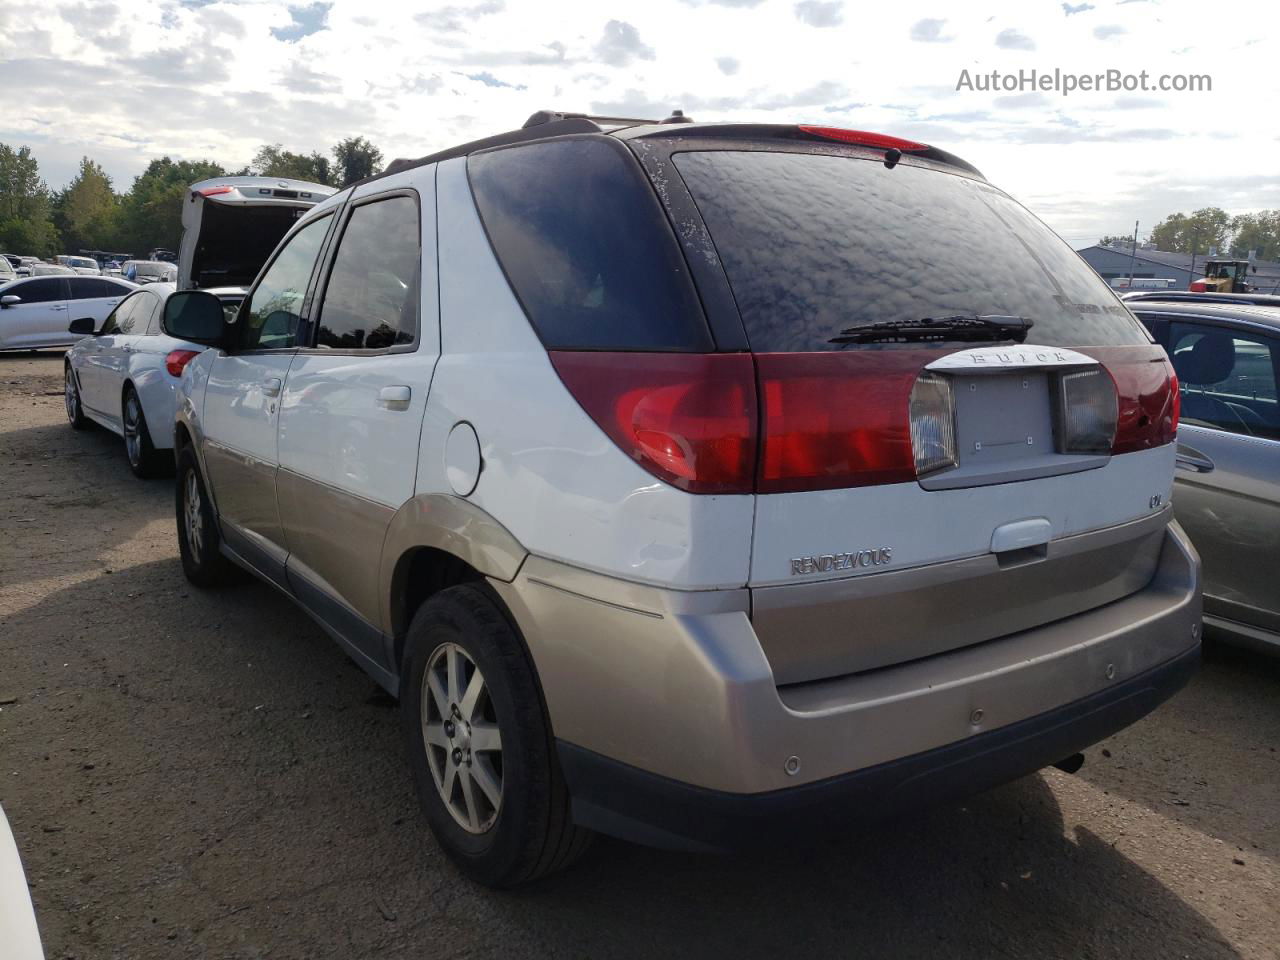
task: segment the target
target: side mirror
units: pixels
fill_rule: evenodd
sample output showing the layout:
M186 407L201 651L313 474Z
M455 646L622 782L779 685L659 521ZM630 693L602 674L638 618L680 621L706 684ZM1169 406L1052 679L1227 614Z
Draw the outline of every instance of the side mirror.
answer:
M21 302L21 296L10 294L0 297L0 308L7 308Z
M95 334L95 320L90 317L84 317L73 320L68 327L70 333L82 336L91 336Z
M219 346L223 344L227 325L222 303L218 297L204 291L192 290L179 292L170 296L165 304L162 325L164 332L172 337L209 346Z

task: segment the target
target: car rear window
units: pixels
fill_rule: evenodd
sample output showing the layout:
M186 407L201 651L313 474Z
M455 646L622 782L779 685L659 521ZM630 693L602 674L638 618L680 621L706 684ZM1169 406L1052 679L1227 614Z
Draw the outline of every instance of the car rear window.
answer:
M710 231L743 318L752 350L759 352L795 352L858 349L828 342L846 329L879 322L959 315L1022 316L1035 321L1027 342L1053 346L1140 344L1149 342L1137 323L1096 273L1059 238L1014 200L982 181L901 163L890 169L878 160L804 153L725 151L680 152L673 159Z
M596 138L544 142L472 155L467 166L477 207L494 250L516 294L543 343L550 349L701 351L712 349L711 337L677 243L657 199L634 158L617 142Z

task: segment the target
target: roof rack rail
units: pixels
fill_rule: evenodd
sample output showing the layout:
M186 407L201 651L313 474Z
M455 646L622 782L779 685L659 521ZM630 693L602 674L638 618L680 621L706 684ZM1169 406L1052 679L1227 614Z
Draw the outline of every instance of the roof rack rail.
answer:
M532 114L523 125L525 129L564 119L579 119L593 122L600 126L615 127L693 122L691 118L686 117L682 110L676 109L668 118L661 120L623 117L545 110L539 110Z

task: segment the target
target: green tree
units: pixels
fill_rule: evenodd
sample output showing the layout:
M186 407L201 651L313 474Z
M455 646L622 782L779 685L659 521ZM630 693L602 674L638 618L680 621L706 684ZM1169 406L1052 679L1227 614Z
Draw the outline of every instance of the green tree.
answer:
M1127 235L1123 236L1105 235L1098 241L1098 245L1112 247L1131 246L1133 242L1133 235Z
M251 166L256 175L303 180L328 185L336 185L330 160L318 152L305 155L291 152L283 149L280 144L262 146L254 156Z
M336 173L338 180L337 185L344 187L380 172L383 164L383 155L380 149L363 137L358 136L346 138L331 148L337 167Z
M51 203L47 185L39 174L38 164L29 147L23 146L16 149L0 142L0 248L6 252L48 257L58 252L59 240L57 231L51 219Z
M1231 226L1233 237L1230 250L1232 257L1245 258L1252 251L1256 250L1258 259L1280 260L1280 210L1264 210L1256 213L1241 214L1232 219Z
M121 203L121 228L119 245L138 256L145 256L148 251L158 246L177 251L182 232L181 217L189 186L193 183L226 175L225 168L211 161L176 161L166 156L151 161L144 173L137 177Z
M1206 255L1211 247L1226 250L1226 241L1232 218L1222 209L1215 207L1206 207L1189 214L1177 213L1168 216L1153 229L1151 237L1159 250Z
M69 251L109 248L118 239L120 202L112 188L111 181L101 166L87 157L83 157L76 177L55 199L55 224L63 235L64 243Z

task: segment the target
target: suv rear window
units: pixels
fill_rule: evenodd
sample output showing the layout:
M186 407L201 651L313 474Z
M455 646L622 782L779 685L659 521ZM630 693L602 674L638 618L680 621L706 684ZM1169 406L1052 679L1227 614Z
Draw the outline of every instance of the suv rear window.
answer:
M759 352L793 352L858 348L828 343L847 328L885 321L961 315L1019 315L1035 321L1027 342L1052 346L1143 344L1150 341L1098 275L1060 239L1014 200L984 182L901 163L890 170L877 160L806 153L723 151L680 152L673 159L710 231L741 312L752 350Z
M703 351L712 349L712 341L682 256L660 205L635 160L621 144L601 138L550 141L476 154L469 158L468 170L475 200L491 244L519 300L545 346L552 349Z

